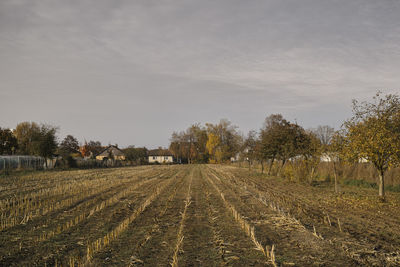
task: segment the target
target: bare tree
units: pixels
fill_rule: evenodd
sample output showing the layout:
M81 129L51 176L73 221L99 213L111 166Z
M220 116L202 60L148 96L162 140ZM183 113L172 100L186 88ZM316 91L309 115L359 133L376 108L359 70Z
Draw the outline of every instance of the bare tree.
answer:
M333 136L335 132L334 128L330 126L326 125L321 125L314 129L311 130L320 141L323 146L329 145Z

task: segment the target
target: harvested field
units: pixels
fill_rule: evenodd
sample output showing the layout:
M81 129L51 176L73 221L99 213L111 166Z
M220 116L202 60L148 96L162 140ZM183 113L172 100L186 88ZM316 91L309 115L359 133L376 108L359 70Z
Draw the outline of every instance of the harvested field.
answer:
M0 241L0 266L7 266L335 266L400 266L400 195L390 194L386 203L378 203L375 199L366 197L367 192L349 191L339 197L324 189L284 182L276 178L267 178L236 167L213 165L175 165L171 166L148 166L129 168L76 171L42 172L1 179L0 186L1 232Z

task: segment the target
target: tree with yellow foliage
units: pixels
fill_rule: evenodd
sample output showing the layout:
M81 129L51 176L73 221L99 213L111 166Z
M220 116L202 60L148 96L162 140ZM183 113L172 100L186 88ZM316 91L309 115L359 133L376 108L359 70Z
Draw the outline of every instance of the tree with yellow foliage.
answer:
M385 195L384 186L384 176L386 171L390 168L399 164L400 144L400 99L398 95L386 95L383 99L378 92L374 98L372 103L364 102L360 103L353 99L353 110L354 116L344 124L346 132L343 149L345 157L352 161L358 161L361 159L365 159L372 163L378 172L379 180L379 195L383 200Z
M219 161L221 156L220 153L221 155L220 150L218 153L218 148L220 144L220 140L219 136L213 133L208 133L208 137L206 145L207 150L210 156L210 163L215 163Z

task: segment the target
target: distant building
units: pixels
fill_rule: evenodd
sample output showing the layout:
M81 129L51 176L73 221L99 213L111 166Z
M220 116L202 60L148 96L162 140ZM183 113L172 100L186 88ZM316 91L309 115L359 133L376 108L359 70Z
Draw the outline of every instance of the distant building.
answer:
M120 160L125 160L126 158L126 157L123 151L118 148L117 146L111 145L110 145L101 152L96 157L97 160L111 159Z
M331 156L325 153L323 153L320 158L320 161L323 162L331 162L332 160Z
M233 162L238 162L240 159L240 153L236 153L235 156L231 157L230 160L233 164ZM248 151L244 152L247 153L247 152ZM248 158L245 159L248 160Z
M173 163L174 161L172 153L169 150L165 149L153 149L155 150L150 150L148 153L148 159L149 163L157 163L155 162L162 163Z
M321 163L322 162L326 162L339 161L339 158L334 156L333 157L325 153L323 153L320 158ZM358 162L361 163L365 163L369 162L368 159L364 158L359 158Z

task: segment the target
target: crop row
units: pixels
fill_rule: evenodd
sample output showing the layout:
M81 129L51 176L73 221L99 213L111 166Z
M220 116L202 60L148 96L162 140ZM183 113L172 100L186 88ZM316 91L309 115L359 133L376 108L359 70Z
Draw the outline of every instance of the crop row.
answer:
M152 178L152 179L141 181L123 190L116 194L114 194L106 200L102 201L89 210L88 211L84 211L62 224L58 224L56 229L43 232L39 237L37 237L36 241L39 242L47 240L60 233L63 232L87 219L96 213L116 203L121 199L127 196L137 189L143 185L152 182L158 178Z
M228 201L223 193L215 183L207 175L206 177L209 182L218 193L222 200L225 206L230 212L232 216L242 229L255 245L257 250L261 251L266 258L270 261L273 266L277 266L275 260L275 247L273 244L270 249L269 245L263 246L257 239L254 228L249 221L246 220L237 210L233 204Z
M127 168L125 169L113 169L91 170L60 171L58 172L42 172L23 175L15 177L11 176L3 180L0 187L0 198L4 200L8 199L11 200L14 198L22 198L26 195L35 194L43 189L54 188L60 185L71 183L78 183L83 181L100 180L111 176L119 178L120 177L126 177L128 173L132 173L132 168ZM150 168L135 167L134 170L135 174L145 173L151 170Z
M94 179L89 179L89 177L84 176L84 178L80 177L79 179L73 178L64 178L63 182L52 179L51 178L45 187L40 187L34 188L34 191L29 191L28 193L24 193L20 190L18 191L18 195L16 194L8 198L4 198L0 200L0 210L4 212L11 209L27 209L40 205L40 202L49 197L56 196L61 196L66 194L75 192L81 188L88 188L93 186L97 184L109 183L111 176L103 175ZM111 175L115 180L120 182L124 180L128 180L133 177L120 176L120 172ZM138 176L139 173L135 173L134 177ZM118 176L123 177L119 178Z
M70 189L64 187L64 194L50 199L41 200L32 205L28 204L22 208L20 207L7 212L3 212L0 217L0 231L20 224L24 224L35 217L42 216L54 211L71 206L75 203L79 203L86 199L83 205L89 205L94 201L98 201L95 199L90 200L91 197L116 187L126 186L134 181L131 177L125 177L120 179L113 179L112 184L110 178L100 181L93 180L89 182L83 182L75 187L72 196ZM158 174L154 176L161 177Z
M343 227L343 222L339 218L335 209L333 211L327 205L324 209L318 204L308 203L312 200L298 194L295 195L278 187L269 188L267 184L263 184L250 176L235 175L230 171L226 171L221 168L213 168L214 172L221 174L226 178L225 181L229 181L243 188L255 198L265 205L276 211L283 216L302 227L314 235L317 239L324 239L338 249L342 250L347 256L359 264L366 265L376 264L379 262L390 265L395 262L400 264L400 251L393 252L378 251L374 249L372 244L369 244L365 238L360 238L364 235L353 235L360 230L352 231L352 225L348 221ZM321 232L316 232L316 224L327 237L322 237ZM306 223L300 222L300 216ZM373 229L368 227L368 232Z
M181 219L179 225L179 229L177 235L177 240L174 248L174 252L172 257L171 266L174 267L178 267L178 253L180 252L182 245L184 237L183 234L184 224L186 217L187 210L191 203L191 186L193 178L193 173L192 171L190 181L186 197L184 201L184 203L185 203L183 212L181 214Z
M229 176L224 173L224 181L231 184L231 187L239 187L243 189L247 193L257 200L262 204L267 207L279 214L283 218L279 219L285 223L292 226L296 226L300 230L308 231L312 234L317 238L323 240L322 235L317 233L315 225L310 230L298 219L288 211L283 208L276 202L265 192L259 190L253 186L249 183L246 183L241 181L237 182L238 181L232 179L232 176ZM329 221L329 224L332 225L329 216L327 216L327 221ZM234 181L239 184L234 185L231 183ZM216 177L218 177L214 173L210 173ZM339 228L340 226L340 220L338 219ZM213 171L217 172L216 170Z
M148 207L174 180L175 182L176 175L160 185L156 187L149 197L148 197L137 207L133 213L132 213L104 236L100 237L93 241L87 243L86 248L86 254L84 258L78 258L74 256L70 256L68 259L68 264L71 266L84 266L90 264L94 254L108 246L111 242L115 240L120 236L122 232L126 230L131 223Z

